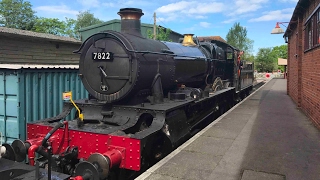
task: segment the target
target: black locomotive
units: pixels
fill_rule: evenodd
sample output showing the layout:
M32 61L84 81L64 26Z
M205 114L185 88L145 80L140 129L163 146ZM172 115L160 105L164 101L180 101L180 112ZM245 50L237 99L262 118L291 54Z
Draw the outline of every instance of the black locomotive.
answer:
M186 35L182 43L165 42L143 38L140 32L140 18L143 14L141 9L125 8L118 13L121 17L121 32L105 31L93 35L84 41L77 53L81 54L79 75L85 87L90 94L89 99L74 101L80 113L71 121L63 121L74 107L72 103L66 102L62 113L57 116L27 124L28 139L24 142L17 140L12 143L16 161L23 161L28 153L29 164L34 165L37 161L42 168L49 165L49 169L70 175L75 179L131 179L167 154L231 107L238 101L248 95L252 89L253 77L253 65L240 60L241 51L221 41L204 38L200 41L190 35ZM35 153L41 154L43 158L36 158Z
M238 76L232 74L235 70L234 63L235 58L234 53L239 53L236 49L229 45L221 42L199 42L196 44L184 44L168 42L164 42L143 38L140 32L140 18L143 14L141 10L127 8L120 11L122 32L106 31L95 34L85 41L77 52L81 54L80 63L80 75L84 85L91 95L95 98L106 103L129 104L133 104L143 103L146 96L152 96L152 91L157 80L161 82L163 93L164 95L171 91L175 93L180 84L188 87L204 89L207 85L213 84L217 77L230 82L232 87L237 84ZM187 43L191 43L190 38Z

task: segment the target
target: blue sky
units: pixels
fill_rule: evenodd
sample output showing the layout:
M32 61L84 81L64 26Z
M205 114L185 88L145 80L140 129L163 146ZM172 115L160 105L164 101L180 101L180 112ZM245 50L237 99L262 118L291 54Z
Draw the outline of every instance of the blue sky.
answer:
M225 39L227 33L235 22L240 22L240 25L246 27L248 32L248 37L254 41L253 47L255 55L259 48L279 46L285 44L282 35L271 35L270 32L275 26L276 22L286 22L290 21L294 8L299 0L206 0L198 1L194 0L190 1L186 0L181 1L177 0L163 0L159 1L147 0L91 0L76 0L72 1L56 0L45 1L41 0L32 0L30 1L37 16L43 17L65 19L64 17L75 18L79 11L83 11L88 10L98 18L104 21L108 21L114 19L119 19L117 13L120 8L133 7L143 9L144 15L141 19L142 23L153 24L153 13L157 12L157 24L168 28L181 34L188 33L192 33L198 36L220 36ZM286 27L280 26L284 29Z

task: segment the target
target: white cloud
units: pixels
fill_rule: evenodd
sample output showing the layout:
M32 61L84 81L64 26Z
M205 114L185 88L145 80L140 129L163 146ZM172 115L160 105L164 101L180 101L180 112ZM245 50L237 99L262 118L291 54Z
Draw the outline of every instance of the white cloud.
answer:
M192 2L180 1L180 2L168 4L169 5L162 6L156 10L157 12L162 13L170 13L178 11L181 11L188 8L192 4L194 3Z
M166 5L162 6L156 10L156 12L163 13L172 13L191 14L202 14L213 13L222 12L224 9L224 5L223 3L215 2L204 3L200 3L196 1L178 1L180 2L173 3Z
M257 18L253 18L248 21L250 22L254 22L267 21L271 21L275 20L278 21L285 20L289 20L291 19L294 8L287 8L287 9L271 11L262 13L265 14Z
M239 19L237 18L228 18L228 19L222 22L222 23L227 24L234 22Z
M87 8L95 7L99 7L100 5L99 0L77 0L77 2L78 2L83 6Z
M59 5L61 6L39 6L34 8L37 12L50 13L71 15L77 15L79 12L75 10L70 9L68 6L64 5Z
M119 2L119 3L121 7L128 6L137 6L141 8L142 7L150 6L154 4L153 2L144 0L126 0L122 1L117 1L115 2Z
M264 4L268 2L268 0L235 0L234 3L233 9L229 15L233 16L247 13L256 11L262 8L263 4ZM231 8L232 10L232 7Z
M199 25L200 26L204 28L208 28L211 27L211 23L205 22L200 22Z
M184 28L181 32L181 34L187 34L194 33L196 29L196 27L194 26L186 28Z
M285 13L291 13L292 14L294 10L294 8L288 8L280 10Z
M188 34L193 33L197 34L197 32L195 31L202 30L205 28L212 28L213 26L213 24L208 22L200 22L198 23L193 25L189 27L184 28L180 33L184 34Z
M143 9L143 7L148 7L153 6L157 3L153 2L144 0L109 0L108 2L102 3L102 6L111 7L123 8L130 7L134 7L139 6L137 7ZM90 0L93 1L99 1L97 0ZM84 1L86 0L82 0L80 1ZM100 3L99 6L101 5Z
M157 15L160 17L165 21L171 21L175 20L184 21L188 19L186 18L197 19L204 19L209 18L205 15L209 14L223 12L226 8L224 4L222 3L213 1L207 2L188 1L178 1L180 2L169 3L171 4L164 5L156 9Z
M198 1L190 0L192 1L183 0L181 1L173 2L162 6L156 9L156 11L160 17L167 19L166 16L170 19L178 19L181 21L185 16L189 17L193 19L203 19L208 18L209 14L220 13L225 15L231 18L222 23L228 23L232 22L241 16L247 15L257 11L262 8L265 4L269 2L269 0L232 0L227 2L220 0L206 0ZM170 18L171 14L175 16L175 18Z
M102 3L103 6L110 7L115 7L117 5L114 3L110 2L108 3Z
M211 3L198 3L193 7L189 9L188 13L193 14L203 14L214 13L223 12L224 8L225 8L223 3L213 2Z
M177 16L173 15L169 16L165 18L161 17L157 17L157 20L161 22L166 22L173 21L177 19Z
M194 18L197 19L207 19L209 17L201 15L200 15L191 16Z
M286 2L289 2L296 3L300 0L280 0L280 2L288 3Z

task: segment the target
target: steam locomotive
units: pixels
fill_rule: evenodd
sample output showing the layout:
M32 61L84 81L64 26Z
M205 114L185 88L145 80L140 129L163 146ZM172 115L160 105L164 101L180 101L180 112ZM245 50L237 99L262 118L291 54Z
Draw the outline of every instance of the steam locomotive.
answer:
M58 116L29 123L27 124L27 141L16 140L10 145L6 145L7 152L3 154L9 159L21 162L27 158L29 165L45 168L54 171L51 173L61 173L67 175L66 179L88 180L121 179L131 179L162 158L184 142L201 129L250 93L253 81L253 65L240 60L241 51L222 41L205 38L195 38L190 35L186 35L182 43L166 42L143 38L140 31L140 18L143 14L142 9L130 8L123 8L118 13L121 17L121 32L105 31L95 34L88 38L75 53L80 53L79 76L90 95L88 99L64 102L63 111ZM79 110L72 122L64 120L74 107ZM13 175L7 172L8 177L12 179L23 173Z

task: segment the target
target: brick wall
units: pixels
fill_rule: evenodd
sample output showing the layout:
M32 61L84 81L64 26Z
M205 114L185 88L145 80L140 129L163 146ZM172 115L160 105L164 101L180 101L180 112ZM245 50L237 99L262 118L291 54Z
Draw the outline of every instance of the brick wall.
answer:
M297 19L297 26L292 32L290 37L289 35L288 48L289 46L288 53L288 94L291 96L293 100L297 105L299 108L301 105L301 80L302 70L301 72L302 58L303 54L302 53L302 44L301 44L303 33L301 25L303 24L303 20L302 16Z
M311 51L305 53L303 57L302 74L302 90L301 94L302 98L301 102L301 106L303 109L310 117L319 128L320 128L320 47L317 48Z
M298 85L297 87L298 81L298 59L296 55L298 53L296 48L297 44L297 28L296 30L291 33L293 34L289 37L288 44L288 65L287 69L288 73L287 80L288 78L288 93L296 104L298 104Z
M305 39L304 24L306 20L318 5L320 2L320 0L316 0L311 2L310 3L309 7L298 19L297 26L289 36L288 51L288 93L289 95L297 105L299 107L307 114L316 126L320 129L320 46L314 48L308 51L305 51L304 46Z
M40 40L32 37L28 38L20 38L8 36L2 36L0 43L0 63L17 63L40 64L78 64L80 55L71 53L80 47L80 42L79 44L63 42L54 42L47 40Z

